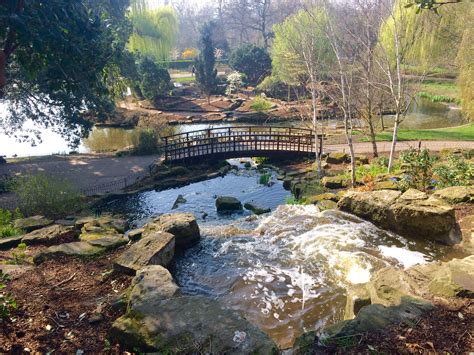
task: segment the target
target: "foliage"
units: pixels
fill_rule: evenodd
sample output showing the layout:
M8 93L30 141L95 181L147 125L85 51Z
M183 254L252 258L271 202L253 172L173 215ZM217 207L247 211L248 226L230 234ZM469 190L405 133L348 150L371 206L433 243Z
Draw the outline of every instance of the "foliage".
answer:
M474 163L466 161L463 157L455 154L452 154L448 156L447 162L439 165L434 168L434 174L438 187L459 186L466 186L474 184Z
M140 155L155 154L158 150L158 137L156 131L153 129L141 129L138 133L137 141L134 145L134 153Z
M238 94L243 84L242 77L242 75L238 72L234 72L230 74L229 74L227 78L227 82L226 95Z
M23 232L13 226L13 220L23 217L18 208L14 211L4 210L0 209L0 238L14 236L19 235Z
M402 189L414 188L422 191L426 191L432 183L434 158L432 157L427 149L418 150L411 148L410 150L402 152L400 155L401 167L404 171L402 179L400 183Z
M15 179L9 176L5 175L4 176L0 176L0 193L4 193L13 191L15 184Z
M269 54L264 48L248 43L236 48L231 54L229 58L229 65L235 70L244 73L251 84L257 84L263 80L271 71L271 59Z
M133 28L128 45L130 51L134 52L138 52L143 55L152 58L156 61L165 61L169 59L171 52L175 45L178 32L178 21L176 13L171 6L165 6L155 9L149 8L147 4L139 0L132 0L132 4L130 14L130 18Z
M458 83L460 94L460 98L462 102L462 109L464 114L470 121L474 121L474 64L473 60L474 46L474 39L472 35L474 31L474 6L471 6L470 10L465 11L462 15L462 18L457 21L460 25L465 26L462 38L457 55L456 62L459 68Z
M215 26L214 22L210 21L203 25L200 30L200 54L196 61L195 67L196 69L196 79L201 90L208 98L208 102L210 99L210 95L217 90L217 70L215 66L214 44L212 39Z
M275 39L271 50L272 66L273 70L271 74L287 84L296 84L305 83L308 79L308 69L305 63L311 63L313 67L313 71L321 75L335 63L334 52L324 30L329 20L325 10L315 7L310 14L305 10L301 10L297 13L289 17L283 22L274 26Z
M81 135L92 126L83 116L84 108L100 117L114 109L105 81L106 67L120 58L129 33L128 22L125 17L125 11L128 6L128 0L49 0L46 5L44 1L36 0L27 1L13 0L0 2L0 39L4 51L0 52L0 95L2 102L6 104L5 114L1 116L0 123L8 134L21 130L25 121L30 120L44 126L51 126L73 144L77 144ZM20 137L34 139L24 129Z
M18 180L18 184L16 188L16 193L18 197L21 211L27 215L33 215L38 214L53 218L60 218L75 212L81 207L80 193L72 184L67 181L41 173L36 175L30 175L23 177Z
M250 108L253 110L258 112L270 110L273 106L272 102L269 101L264 98L265 97L260 96L256 96L252 101L251 105L250 103Z
M167 70L159 67L154 61L149 58L143 58L139 63L138 67L138 71L140 79L139 86L144 97L152 101L153 101L159 96L165 95L172 88L171 83L171 79L169 74Z
M8 294L3 291L2 290L6 287L6 283L11 280L10 279L8 275L3 273L0 270L0 319L6 319L10 317L11 312L17 308L17 304L14 298L12 297Z
M181 57L184 59L193 59L197 57L198 56L198 52L196 48L187 48L182 52Z
M296 198L295 195L291 194L293 195L287 197L287 201L286 204L289 205L303 205L305 204L303 200L299 199Z
M264 185L268 185L272 177L272 174L270 173L265 173L261 175L260 174L259 180L259 184Z
M8 260L6 264L15 265L21 265L25 264L26 258L26 253L27 245L24 243L20 243L15 249L12 253L12 259Z
M452 97L441 95L434 95L428 92L424 92L422 91L417 93L417 96L423 98L429 99L431 101L435 103L439 102L454 103L459 103L459 100L456 99Z

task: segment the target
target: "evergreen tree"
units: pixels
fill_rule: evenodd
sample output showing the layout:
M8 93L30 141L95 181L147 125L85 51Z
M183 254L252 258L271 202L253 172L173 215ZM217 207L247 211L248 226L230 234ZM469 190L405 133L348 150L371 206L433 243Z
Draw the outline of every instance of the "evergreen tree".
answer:
M209 104L211 94L217 90L217 70L215 66L214 44L213 43L212 37L215 26L214 22L211 21L204 24L200 30L200 54L195 63L196 73L196 79L201 90L207 97Z

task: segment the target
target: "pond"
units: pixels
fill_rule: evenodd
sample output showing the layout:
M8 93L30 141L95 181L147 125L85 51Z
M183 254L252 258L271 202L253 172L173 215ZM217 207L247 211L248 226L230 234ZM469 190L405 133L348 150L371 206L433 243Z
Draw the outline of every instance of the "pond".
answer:
M39 128L35 127L29 123L26 128L33 128L38 129L43 140L34 146L26 142L18 142L15 138L7 136L0 131L0 155L5 155L10 158L15 155L20 157L48 155L53 154L67 154L73 151L85 153L111 151L123 149L132 145L136 135L135 130L131 129L96 127L92 130L88 138L82 139L79 146L75 149L70 148L65 140L59 135L55 133L50 129ZM434 103L426 99L418 98L411 106L408 113L400 127L404 128L417 129L451 127L465 123L459 109L445 104L438 103ZM249 125L240 123L227 123L205 124L190 124L174 126L178 133L215 127L224 127L240 125ZM393 119L389 116L384 116L384 123L386 127L393 123ZM289 123L276 123L280 126L291 124ZM298 120L295 124L302 124ZM331 123L335 125L336 121Z
M240 312L244 317L270 335L282 349L290 347L296 338L305 331L322 329L325 325L342 319L347 291L352 285L367 282L375 271L390 265L402 268L440 258L445 251L442 247L421 243L414 243L394 234L383 231L371 224L355 217L335 210L320 212L315 205L295 205L287 204L290 193L284 190L281 181L277 180L274 171L269 186L259 184L260 171L239 168L225 176L168 190L143 192L109 201L98 207L102 212L124 213L133 225L140 226L159 214L171 212L193 212L197 218L202 237L199 244L176 256L171 271L183 294L202 295L218 300L225 305ZM253 202L262 207L269 207L273 211L263 216L254 216L248 211L227 215L216 214L215 198L222 195L233 196L244 202ZM176 209L171 209L179 194L188 200Z

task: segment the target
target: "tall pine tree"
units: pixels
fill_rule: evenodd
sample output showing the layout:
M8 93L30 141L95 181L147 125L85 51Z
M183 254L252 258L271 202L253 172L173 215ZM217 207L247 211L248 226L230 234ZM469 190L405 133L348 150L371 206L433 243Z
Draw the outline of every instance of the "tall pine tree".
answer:
M214 46L212 38L213 32L216 24L212 21L209 22L205 23L200 30L200 53L195 63L196 73L196 79L201 90L206 95L209 104L211 94L217 90L217 70L215 67L215 63Z

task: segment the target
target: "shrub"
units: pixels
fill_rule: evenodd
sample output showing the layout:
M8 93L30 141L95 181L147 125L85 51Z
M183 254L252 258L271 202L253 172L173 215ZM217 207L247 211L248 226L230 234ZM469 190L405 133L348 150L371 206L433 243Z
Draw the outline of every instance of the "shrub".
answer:
M144 58L139 61L138 67L138 72L140 79L139 85L141 92L145 98L154 101L157 97L165 94L172 89L170 76L167 69L161 68L152 60L148 58Z
M59 218L75 212L81 207L80 192L70 182L43 174L37 174L24 177L18 180L18 184L15 190L18 196L20 205L20 210L27 215L40 214L52 218Z
M232 72L227 78L227 82L226 95L230 95L238 93L243 85L242 76L239 72Z
M251 109L258 112L270 110L271 109L273 105L272 103L261 96L257 96L252 102L250 106Z
M149 129L140 129L136 138L136 142L134 144L134 153L140 155L153 154L158 151L158 136L155 130L147 128Z
M14 189L16 180L13 178L9 176L3 176L1 177L0 178L0 193L4 193L13 191Z
M251 84L257 84L263 80L271 71L271 60L270 56L266 50L253 44L244 44L234 50L229 57L229 65L235 70L244 73Z
M264 185L268 185L272 177L272 174L270 173L266 173L261 175L260 174L259 180L259 184Z
M433 176L433 163L435 159L432 157L427 149L417 150L412 148L411 150L405 151L400 154L400 160L402 164L402 169L404 169L404 174L400 184L402 189L414 188L425 192L431 184Z
M26 254L27 245L24 243L20 243L15 249L12 253L12 259L8 260L6 264L15 265L21 265L25 264Z
M474 176L474 163L469 163L459 155L452 154L449 155L446 163L437 166L434 169L435 178L439 187L458 186L464 186L473 184Z
M14 228L13 223L14 219L21 218L23 217L18 209L12 212L7 210L0 209L0 238L13 236L20 235L22 231L18 229Z

